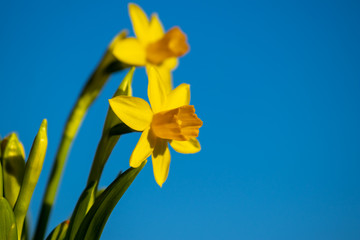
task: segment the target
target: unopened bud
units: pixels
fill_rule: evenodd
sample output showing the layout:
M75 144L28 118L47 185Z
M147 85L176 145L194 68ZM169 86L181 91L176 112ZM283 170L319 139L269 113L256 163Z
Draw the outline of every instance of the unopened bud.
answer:
M22 144L15 133L12 133L4 139L1 143L2 160L3 180L3 186L4 196L8 201L13 208L18 197L22 182L25 166L25 157L24 148Z

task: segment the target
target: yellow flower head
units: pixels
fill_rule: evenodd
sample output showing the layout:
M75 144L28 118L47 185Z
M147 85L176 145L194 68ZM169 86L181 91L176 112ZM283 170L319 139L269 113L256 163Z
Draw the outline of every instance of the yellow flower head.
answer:
M136 66L146 66L147 70L148 70L150 66L157 66L165 85L165 89L168 93L172 89L171 76L171 70L177 66L177 58L186 54L189 50L189 46L186 41L186 35L181 31L179 27L174 27L165 33L162 25L157 15L156 14L152 14L150 21L142 9L138 5L130 3L129 6L129 13L135 34L137 38L130 37L118 42L113 49L113 54L121 61L128 64Z
M161 186L167 179L170 163L170 153L168 147L168 142L175 151L182 153L195 153L200 151L200 144L196 138L203 123L197 116L195 112L194 106L190 105L190 86L187 84L181 84L167 95L163 83L157 70L150 68L148 74L149 81L148 90L148 95L151 106L143 99L129 96L119 96L109 100L110 105L115 114L127 125L135 130L143 132L130 158L130 166L136 168L151 155L155 180Z

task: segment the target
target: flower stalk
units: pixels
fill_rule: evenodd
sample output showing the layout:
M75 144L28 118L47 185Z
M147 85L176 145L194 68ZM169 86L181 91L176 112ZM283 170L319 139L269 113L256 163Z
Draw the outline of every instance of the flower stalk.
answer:
M120 134L112 134L111 131L113 127L122 123L122 122L114 113L110 107L109 107L108 111L104 125L102 135L97 148L91 169L89 175L87 185L93 182L96 182L95 192L96 192L97 186L100 180L101 175L106 162L110 155L113 149L120 137ZM132 96L132 90L131 86L133 75L135 69L133 66L123 80L122 82L112 97L121 96Z

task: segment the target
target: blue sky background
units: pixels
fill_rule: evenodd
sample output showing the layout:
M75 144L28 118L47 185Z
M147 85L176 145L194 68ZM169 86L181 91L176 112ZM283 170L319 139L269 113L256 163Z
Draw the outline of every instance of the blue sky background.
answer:
M260 0L226 1L146 1L137 1L148 14L157 11L166 29L178 24L188 36L191 52L181 59L179 68L174 72L174 84L191 83L192 101L200 118L204 121L199 138L203 151L194 155L177 154L173 150L169 178L161 189L155 182L150 161L113 211L101 239L356 239L360 239L360 110L360 14L359 1L268 1ZM45 186L65 121L80 91L111 40L120 30L127 29L133 35L125 1L0 1L0 67L1 95L0 135L4 136L13 131L17 132L28 153L42 119L48 118L49 146L42 174L31 204L30 212L34 227ZM69 217L85 184L102 128L110 98L124 76L123 72L112 77L88 113L70 154L48 231ZM107 186L120 170L128 169L128 160L140 134L133 134L121 137L106 166L101 185ZM135 71L133 90L135 96L146 98L147 79L143 68Z

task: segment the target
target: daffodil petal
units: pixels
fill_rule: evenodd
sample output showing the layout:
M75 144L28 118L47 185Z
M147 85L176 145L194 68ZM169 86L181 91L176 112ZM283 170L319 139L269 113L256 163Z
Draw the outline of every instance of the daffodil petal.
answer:
M162 62L161 66L166 68L170 70L173 70L177 68L178 64L178 58L174 57L170 58L169 58L163 61L163 64Z
M166 180L169 172L169 168L171 159L170 152L168 148L167 140L162 139L158 138L153 152L152 159L153 169L155 180L161 188L163 184Z
M166 95L168 95L171 91L173 87L172 80L172 74L171 70L166 68L162 66L161 66L157 68L157 69L159 73L161 78L160 78L163 84L165 91Z
M160 20L158 17L158 15L154 13L154 14L151 15L149 30L149 34L148 39L149 37L149 42L154 42L160 39L164 36L164 29Z
M119 119L125 123L129 127L137 131L142 131L149 127L152 119L153 115L152 111L148 103L144 100L140 98L133 97L127 96L118 96L109 100L109 103L112 109Z
M130 18L132 23L134 32L138 39L144 44L146 44L149 40L148 41L149 29L149 21L147 16L143 10L137 5L132 3L128 4Z
M202 149L198 140L194 138L187 141L180 141L172 140L170 143L171 147L176 151L180 153L188 154L191 153L196 153L200 151Z
M183 83L177 87L169 93L166 99L166 103L163 106L162 111L168 110L180 107L185 105L189 105L190 101L190 86L189 84L185 84Z
M113 47L113 54L116 58L125 63L132 65L140 66L144 66L146 62L146 52L144 46L135 38L127 38L125 39L117 42Z
M142 162L146 160L152 153L154 149L156 138L152 136L151 132L150 131L150 127L148 127L148 128L144 130L135 148L134 149L132 154L130 158L130 166L134 168L136 168L140 166Z
M163 82L159 73L155 68L156 67L147 67L148 79L148 96L152 109L154 113L161 111L162 105L165 103L166 99L166 91Z
M122 31L115 36L109 45L108 49L110 50L108 51L113 51L114 47L116 46L118 42L124 40L127 36L127 32L124 30Z

